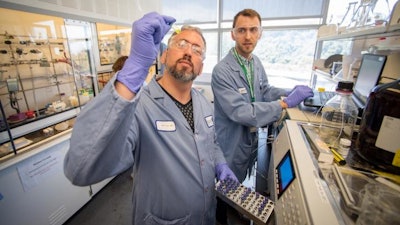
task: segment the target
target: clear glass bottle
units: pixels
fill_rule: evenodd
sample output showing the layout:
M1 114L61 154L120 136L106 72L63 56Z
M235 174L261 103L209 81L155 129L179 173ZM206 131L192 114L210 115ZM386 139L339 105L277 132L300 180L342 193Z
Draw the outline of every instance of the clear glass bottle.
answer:
M319 131L320 137L329 145L337 148L339 145L339 141L341 137L346 137L350 140L352 138L354 126L357 118L358 113L358 109L352 99L351 96L353 92L353 82L349 81L340 81L337 86L336 91L336 95L326 102L322 110L321 121Z

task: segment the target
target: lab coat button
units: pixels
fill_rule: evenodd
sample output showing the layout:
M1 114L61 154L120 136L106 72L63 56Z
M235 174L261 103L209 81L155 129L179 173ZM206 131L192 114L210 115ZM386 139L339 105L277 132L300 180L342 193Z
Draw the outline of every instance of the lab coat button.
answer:
M200 162L200 166L204 166L204 160L201 160Z

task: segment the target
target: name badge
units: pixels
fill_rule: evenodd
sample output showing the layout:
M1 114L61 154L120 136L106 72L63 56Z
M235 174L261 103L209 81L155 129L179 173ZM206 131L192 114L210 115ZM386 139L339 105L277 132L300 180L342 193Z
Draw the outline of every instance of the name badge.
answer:
M240 94L247 94L247 92L246 88L239 88L238 90Z
M210 116L205 117L206 122L208 127L210 127L214 126L213 118L210 114Z
M174 122L172 121L156 121L156 127L158 131L165 131L169 132L174 131L176 130L176 126Z

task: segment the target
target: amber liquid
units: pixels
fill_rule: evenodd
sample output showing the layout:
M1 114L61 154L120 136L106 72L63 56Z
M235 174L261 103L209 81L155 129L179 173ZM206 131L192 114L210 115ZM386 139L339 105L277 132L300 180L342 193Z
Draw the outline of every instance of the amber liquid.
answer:
M382 149L376 146L375 145L381 126L384 116L388 116L400 119L400 80L396 80L398 81L378 86L374 88L369 97L363 116L360 127L360 132L356 144L356 150L359 155L368 162L389 173L400 174L400 167L396 166L392 164L395 153ZM397 134L393 134L393 138L397 138Z

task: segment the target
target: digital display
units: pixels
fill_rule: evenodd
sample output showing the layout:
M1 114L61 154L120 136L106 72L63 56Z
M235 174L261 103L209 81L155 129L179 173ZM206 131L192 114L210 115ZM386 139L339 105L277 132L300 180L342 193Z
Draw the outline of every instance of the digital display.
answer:
M368 97L372 89L377 85L384 67L386 60L386 56L384 55L365 54L363 56L356 82L354 88L354 93L358 99L362 102L364 108Z
M278 198L282 195L295 178L295 174L293 165L290 153L289 149L281 161L276 168L278 173L278 189L279 187L278 194Z

